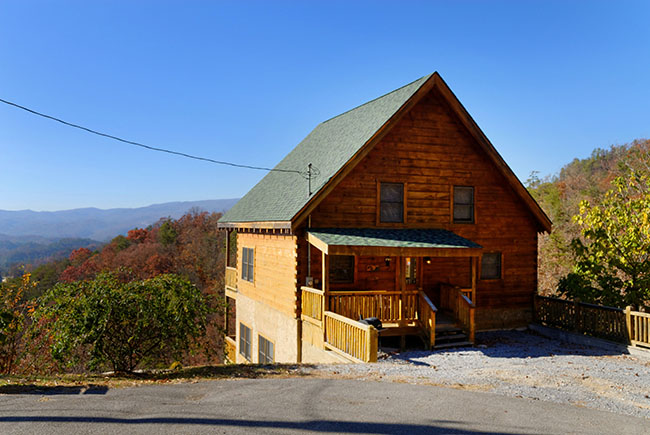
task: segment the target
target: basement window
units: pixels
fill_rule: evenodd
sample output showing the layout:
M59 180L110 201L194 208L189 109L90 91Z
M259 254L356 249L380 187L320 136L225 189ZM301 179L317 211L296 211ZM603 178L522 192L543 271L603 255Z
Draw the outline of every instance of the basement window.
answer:
M249 361L251 361L252 345L252 330L242 323L240 323L240 329L239 350L240 354Z
M454 186L453 193L453 223L474 223L474 188L467 186Z
M390 183L380 182L380 214L379 219L381 223L404 223L404 183Z
M254 248L248 248L244 247L242 254L242 279L250 282L254 282Z
M480 279L484 280L495 279L500 279L502 275L502 264L501 258L502 256L500 252L484 253L482 258Z
M274 362L274 346L273 342L272 342L261 335L258 335L258 363L265 364L269 364Z

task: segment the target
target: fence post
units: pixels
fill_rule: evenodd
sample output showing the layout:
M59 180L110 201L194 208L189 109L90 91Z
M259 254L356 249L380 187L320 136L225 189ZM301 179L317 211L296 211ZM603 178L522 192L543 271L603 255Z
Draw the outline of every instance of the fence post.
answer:
M632 307L628 305L625 310L625 315L627 331L628 339L628 343L630 343L633 338L632 333L632 322L631 315Z
M378 333L377 329L372 326L370 326L368 330L367 337L368 340L366 348L368 352L365 359L368 362L377 362L378 344Z
M580 314L580 300L578 299L574 299L574 331L578 332L582 332Z

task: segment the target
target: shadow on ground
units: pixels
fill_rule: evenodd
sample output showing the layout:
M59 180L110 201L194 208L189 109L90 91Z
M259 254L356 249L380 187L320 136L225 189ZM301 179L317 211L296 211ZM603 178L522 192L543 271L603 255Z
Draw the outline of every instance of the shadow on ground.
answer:
M190 425L211 426L222 428L235 427L252 429L269 429L292 430L331 433L380 434L395 434L399 433L410 434L494 434L503 432L493 432L468 429L463 422L453 421L440 421L432 420L430 424L416 424L323 420L292 421L252 420L246 420L215 418L169 417L135 418L88 417L80 416L10 416L8 417L0 417L0 423L79 423L88 424L92 423L107 424L142 425Z

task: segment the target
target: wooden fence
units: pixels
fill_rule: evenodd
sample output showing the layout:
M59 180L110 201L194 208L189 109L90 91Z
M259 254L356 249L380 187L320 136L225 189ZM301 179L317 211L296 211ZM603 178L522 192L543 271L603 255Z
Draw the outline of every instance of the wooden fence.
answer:
M378 332L373 326L364 324L346 317L326 310L323 315L324 319L325 347L336 352L343 353L346 357L354 359L359 362L376 362L378 349Z
M538 322L544 325L572 331L622 343L650 347L650 314L632 311L629 307L625 310L617 308L541 296L535 296L535 317Z

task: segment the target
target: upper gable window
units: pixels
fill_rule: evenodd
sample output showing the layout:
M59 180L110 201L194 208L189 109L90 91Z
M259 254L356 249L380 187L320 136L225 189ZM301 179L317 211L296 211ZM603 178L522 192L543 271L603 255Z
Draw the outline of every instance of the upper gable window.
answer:
M474 187L462 186L454 186L453 193L453 223L474 223Z
M380 212L379 221L383 223L404 223L404 183L390 183L380 182Z

